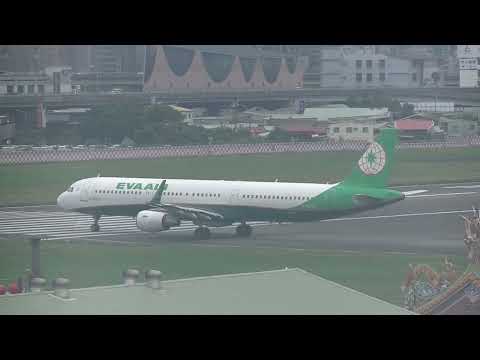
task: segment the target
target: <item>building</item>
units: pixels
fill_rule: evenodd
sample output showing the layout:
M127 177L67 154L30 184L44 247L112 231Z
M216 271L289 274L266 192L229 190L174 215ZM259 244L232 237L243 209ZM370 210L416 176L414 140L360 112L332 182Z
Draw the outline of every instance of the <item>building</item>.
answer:
M394 121L394 128L399 130L399 138L404 140L423 139L430 138L434 130L435 123L433 119L424 116L420 114L416 114L414 115L400 119Z
M187 91L197 90L207 91L250 90L292 90L302 86L303 73L307 65L307 58L294 54L263 50L247 45L158 45L146 47L144 92L167 91Z
M459 81L460 87L465 88L474 88L479 87L480 83L480 45L457 45L457 54L459 65Z
M0 45L0 71L14 73L39 73L50 67L67 67L71 68L73 73L84 73L89 72L102 73L106 72L133 73L143 73L144 69L145 51L145 46L141 45Z
M388 124L383 117L374 116L370 117L362 117L338 118L329 123L327 134L330 139L337 141L366 141L370 142L374 140L380 129L384 127Z
M119 89L115 91L132 92L141 92L143 87L143 74L139 73L107 72L87 72L83 73L76 73L72 74L71 79L72 86L79 92L111 92L115 89Z
M169 105L169 107L176 111L181 113L184 118L184 122L188 123L189 124L193 124L194 111L190 109L178 106L173 105Z
M410 311L330 281L303 270L294 268L289 269L237 274L232 274L162 281L157 279L149 280L145 283L137 283L131 279L126 280L128 285L120 285L68 290L64 288L56 291L44 291L12 295L0 295L0 314L51 314L59 315L78 314L172 314L209 315L243 314L286 315L290 314L361 315L414 315Z
M454 81L454 59L451 46L428 45L424 46L392 45L350 45L324 46L311 46L305 49L309 55L309 66L305 72L304 83L304 88L368 88L442 86L447 83L451 86Z
M0 115L0 144L8 144L12 143L15 137L15 123L11 121L10 117L7 115Z
M71 69L66 67L47 67L42 72L28 73L0 73L0 95L32 95L55 94L72 94L71 73Z
M439 127L449 136L470 136L477 135L479 130L478 121L470 119L460 118L450 118L443 116L438 119Z
M432 113L436 113L455 112L455 103L451 102L409 102L408 104L412 104L414 108L414 112L418 113L425 112ZM403 106L403 103L400 104Z

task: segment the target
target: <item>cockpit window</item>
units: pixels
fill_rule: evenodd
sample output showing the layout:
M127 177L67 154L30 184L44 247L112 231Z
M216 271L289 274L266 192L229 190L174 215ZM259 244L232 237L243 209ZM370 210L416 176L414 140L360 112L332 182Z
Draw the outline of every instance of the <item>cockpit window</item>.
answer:
M70 188L66 191L70 192L73 192L74 190L73 186L69 187Z

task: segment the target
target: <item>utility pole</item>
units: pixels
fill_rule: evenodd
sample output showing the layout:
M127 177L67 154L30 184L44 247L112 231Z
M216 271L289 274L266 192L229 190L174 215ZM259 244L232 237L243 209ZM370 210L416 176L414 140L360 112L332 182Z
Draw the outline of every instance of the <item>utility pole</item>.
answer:
M32 257L31 266L32 276L35 277L39 277L41 276L40 263L40 244L41 238L37 236L35 236L30 238L30 242L32 250Z

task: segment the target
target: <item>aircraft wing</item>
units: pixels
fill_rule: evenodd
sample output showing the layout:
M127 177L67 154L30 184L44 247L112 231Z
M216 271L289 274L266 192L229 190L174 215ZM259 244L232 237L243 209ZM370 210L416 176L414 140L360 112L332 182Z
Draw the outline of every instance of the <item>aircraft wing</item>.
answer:
M202 209L193 208L180 206L179 205L162 203L161 198L164 191L166 187L166 180L163 180L159 188L152 199L149 203L150 207L153 209L163 210L171 214L180 219L185 220L190 220L196 223L200 223L223 222L225 218L221 214Z
M224 216L218 213L213 212L201 209L180 206L173 204L162 204L159 208L164 210L169 213L176 216L181 219L189 220L197 222L220 222L224 221Z

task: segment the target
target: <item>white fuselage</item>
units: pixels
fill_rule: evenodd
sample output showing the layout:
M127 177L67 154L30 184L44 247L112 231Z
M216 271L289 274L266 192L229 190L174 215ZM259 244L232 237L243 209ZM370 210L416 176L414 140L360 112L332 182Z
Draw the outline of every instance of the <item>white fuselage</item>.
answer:
M286 209L298 206L337 184L294 183L205 180L165 179L167 186L162 196L162 202L171 204L197 206L234 206L279 209ZM145 205L150 202L163 179L140 178L97 177L80 180L74 183L69 190L62 193L57 200L58 205L66 210L81 211L85 208L92 208L122 206Z

